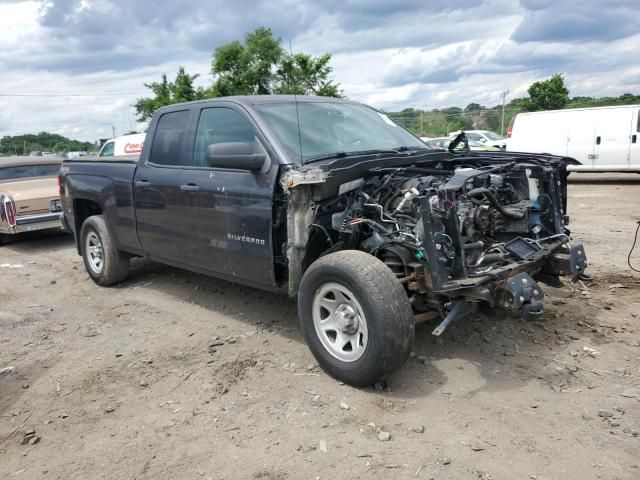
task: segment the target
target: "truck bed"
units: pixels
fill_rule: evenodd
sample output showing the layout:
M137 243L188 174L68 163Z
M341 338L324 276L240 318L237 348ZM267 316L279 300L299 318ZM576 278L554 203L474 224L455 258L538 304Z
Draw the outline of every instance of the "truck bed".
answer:
M73 210L87 211L94 210L103 212L109 224L113 230L118 248L134 252L141 248L137 236L132 186L139 156L122 156L120 157L86 157L64 160L61 169L61 176L68 177L67 188L67 195L79 200L66 205L67 212L71 213L70 218L74 218ZM66 221L66 226L78 239L81 225ZM63 197L63 209L65 203Z

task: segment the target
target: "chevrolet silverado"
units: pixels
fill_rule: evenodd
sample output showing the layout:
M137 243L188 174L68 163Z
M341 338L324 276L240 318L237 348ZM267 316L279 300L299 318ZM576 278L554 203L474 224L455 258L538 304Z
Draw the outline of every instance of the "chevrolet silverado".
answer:
M130 257L139 256L173 266L296 297L301 328L307 344L322 367L333 376L352 385L369 385L400 368L412 350L415 322L440 319L432 333L440 336L450 323L472 314L478 305L505 309L531 320L542 318L544 293L538 282L559 286L561 276L579 277L587 266L583 247L572 243L567 229L566 196L566 166L576 160L541 154L471 151L461 133L447 151L434 151L383 113L364 105L340 99L294 96L254 96L220 98L163 107L155 112L140 156L64 160L60 181L64 223L73 232L89 276L99 285L110 286L127 278Z

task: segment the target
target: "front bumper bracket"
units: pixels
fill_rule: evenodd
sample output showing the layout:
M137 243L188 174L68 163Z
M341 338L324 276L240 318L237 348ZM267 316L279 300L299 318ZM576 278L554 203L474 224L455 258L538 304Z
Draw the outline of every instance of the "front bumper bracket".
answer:
M542 302L545 294L535 280L528 273L520 273L508 279L505 285L505 289L510 295L509 301L514 311L520 311L525 320L536 320L541 319L544 315L544 308Z

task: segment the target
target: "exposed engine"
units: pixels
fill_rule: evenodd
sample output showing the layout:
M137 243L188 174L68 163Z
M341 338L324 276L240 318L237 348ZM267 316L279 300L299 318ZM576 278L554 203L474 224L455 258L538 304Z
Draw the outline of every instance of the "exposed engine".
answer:
M340 184L338 196L318 203L315 215L316 235L327 236L332 246L327 250L360 249L378 257L390 267L405 286L416 311L438 310L444 315L446 301L458 298L475 301L485 301L492 305L522 310L524 315L533 318L542 315L541 292L535 287L522 291L536 282L528 276L539 274L548 283L558 282L558 275L568 274L568 258L578 254L571 251L565 226L564 205L558 169L536 163L497 162L493 161L460 166L453 171L433 168L412 167L372 169L368 177ZM518 285L510 287L508 280L516 271L526 272ZM501 281L506 282L503 289L487 288L487 284L496 284ZM587 263L583 259L578 262L582 270ZM560 252L550 258L549 252Z

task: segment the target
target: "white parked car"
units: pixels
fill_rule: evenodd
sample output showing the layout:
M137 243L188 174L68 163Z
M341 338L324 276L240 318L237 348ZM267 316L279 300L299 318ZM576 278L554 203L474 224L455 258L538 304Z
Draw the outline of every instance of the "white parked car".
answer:
M508 150L519 152L548 153L575 158L583 165L568 165L568 171L617 172L640 172L640 143L637 139L640 135L640 105L601 107L520 113L513 119L508 132L509 139Z
M506 137L500 135L492 131L486 130L464 130L466 137L470 140L476 141L491 147L497 147L501 149L505 149L506 145ZM449 133L449 137L454 138L461 133L461 130Z
M99 157L118 156L140 155L146 135L146 133L134 134L115 137L104 143L98 155Z
M66 157L68 159L78 158L86 156L88 156L88 153L84 151L69 151L71 152L67 152Z

